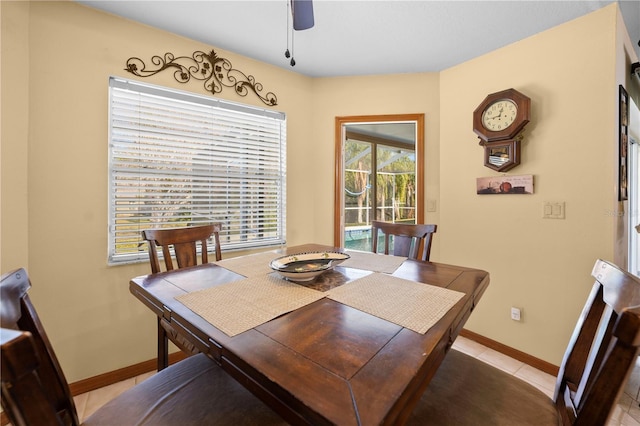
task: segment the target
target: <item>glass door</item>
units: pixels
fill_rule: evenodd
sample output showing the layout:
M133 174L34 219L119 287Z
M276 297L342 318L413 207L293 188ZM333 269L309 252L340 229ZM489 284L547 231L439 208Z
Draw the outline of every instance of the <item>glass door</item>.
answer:
M413 146L389 145L377 144L376 149L376 161L375 178L376 182L375 213L375 219L395 223L399 222L415 224L416 195L415 191L416 181L416 174L415 151Z
M389 222L422 223L422 197L418 189L421 185L423 169L421 155L423 144L420 134L423 130L422 121L410 120L337 122L340 138L337 142L338 157L337 161L338 175L336 186L336 245L349 249L367 251L371 251L371 220L380 220Z
M375 174L372 167L374 157L373 152L374 147L372 143L347 138L345 143L344 168L344 193L343 200L344 210L343 215L345 223L344 236L344 248L366 251L370 244L369 232L374 210L374 200L372 188L375 178Z

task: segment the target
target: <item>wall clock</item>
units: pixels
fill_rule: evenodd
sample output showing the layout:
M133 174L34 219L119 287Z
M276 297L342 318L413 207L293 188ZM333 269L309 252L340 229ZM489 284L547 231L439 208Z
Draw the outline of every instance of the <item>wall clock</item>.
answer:
M512 88L488 95L473 112L473 129L480 139L480 144L485 148L484 162L485 166L497 171L506 171L520 164L520 143L522 139L522 131L530 119L530 98Z

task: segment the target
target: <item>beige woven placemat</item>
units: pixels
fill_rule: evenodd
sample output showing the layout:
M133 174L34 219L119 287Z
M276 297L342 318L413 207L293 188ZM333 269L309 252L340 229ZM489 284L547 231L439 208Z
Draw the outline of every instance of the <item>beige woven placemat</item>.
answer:
M282 256L281 254L270 252L264 252L235 258L224 259L215 263L223 267L246 277L253 277L263 275L273 272L269 265L272 260Z
M342 266L351 268L368 270L376 272L392 273L408 258L398 256L375 254L375 253L355 251L347 250L346 253L350 255L350 258L340 264Z
M464 293L426 284L419 283L379 273L375 273L330 290L328 298L423 334L427 331L463 297Z
M301 286L274 275L265 275L241 280L176 297L177 300L210 323L231 337L262 324L276 317L304 306L324 297L324 293Z

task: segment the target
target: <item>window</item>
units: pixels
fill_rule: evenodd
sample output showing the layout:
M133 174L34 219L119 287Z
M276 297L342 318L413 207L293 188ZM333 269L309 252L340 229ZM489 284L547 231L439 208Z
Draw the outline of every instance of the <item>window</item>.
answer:
M251 248L285 244L286 168L286 119L283 113L267 110L126 80L110 78L109 193L109 263L117 263L147 260L147 245L141 238L141 230L149 228L176 227L222 222L221 242L223 250Z

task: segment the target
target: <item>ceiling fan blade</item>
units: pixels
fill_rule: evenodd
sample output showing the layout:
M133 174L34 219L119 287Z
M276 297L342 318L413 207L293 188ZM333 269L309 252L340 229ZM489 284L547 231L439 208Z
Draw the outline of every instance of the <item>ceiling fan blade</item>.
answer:
M291 7L293 18L293 30L305 30L314 27L314 20L313 7L312 0L291 0Z

